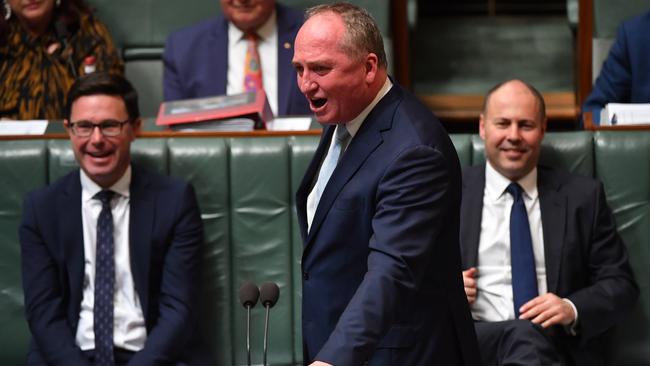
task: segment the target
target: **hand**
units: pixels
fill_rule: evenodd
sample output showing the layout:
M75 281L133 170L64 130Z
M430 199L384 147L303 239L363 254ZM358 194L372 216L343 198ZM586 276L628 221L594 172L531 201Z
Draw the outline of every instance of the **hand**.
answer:
M332 365L324 362L318 361L316 361L312 363L311 362L310 366L334 366Z
M465 293L466 293L468 303L471 305L476 301L477 291L477 285L475 277L476 277L477 271L476 267L472 267L462 272Z
M520 308L520 319L530 319L533 323L541 325L544 329L558 324L565 325L569 325L575 321L575 314L572 306L553 293L546 293L535 298L529 301Z

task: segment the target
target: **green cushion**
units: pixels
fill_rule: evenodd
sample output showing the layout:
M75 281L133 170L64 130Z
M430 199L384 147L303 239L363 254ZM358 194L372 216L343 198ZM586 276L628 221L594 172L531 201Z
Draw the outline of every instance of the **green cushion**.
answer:
M650 318L650 166L648 159L650 155L650 132L610 132L595 133L595 147L596 173L604 184L609 204L613 211L619 232L629 251L630 259L641 293L633 312L616 330L612 365L647 365L650 358L650 326L648 322Z

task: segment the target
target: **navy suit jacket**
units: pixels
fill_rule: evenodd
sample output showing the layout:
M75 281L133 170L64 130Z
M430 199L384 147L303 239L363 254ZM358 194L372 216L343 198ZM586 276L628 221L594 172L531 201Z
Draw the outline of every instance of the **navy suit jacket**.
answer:
M167 40L163 57L164 65L164 97L165 101L222 95L226 94L228 61L228 21L221 15L215 18L180 30L171 34ZM304 20L303 13L281 5L276 4L278 45L278 110L275 115L303 115L310 114L308 102L297 86L296 73L292 65L293 47L296 35Z
M588 111L597 113L608 103L650 103L650 11L642 15L632 18L619 26L616 39L613 45L590 94L583 105L583 113Z
M147 338L144 348L133 357L131 364L138 365L166 364L195 356L183 354L194 331L198 277L203 233L202 224L193 188L189 184L163 176L148 174L133 166L130 190L130 220L129 239L132 276L142 308L147 330ZM81 206L80 170L76 170L49 186L28 194L25 199L20 233L23 284L27 319L32 335L27 361L27 365L91 365L75 342L75 337L82 298L84 274L84 248Z
M638 296L638 289L629 263L626 249L617 232L615 222L607 203L602 184L596 180L546 168L538 167L538 188L544 240L544 249L548 291L560 297L570 299L578 310L579 327L577 336L568 336L560 326L555 331L562 339L558 344L563 345L577 364L583 366L604 365L607 346L607 330L613 327L633 305ZM461 249L464 270L477 265L485 181L485 165L466 168L463 174L463 199L461 209Z
M445 130L431 112L396 83L368 115L342 157L324 191L310 229L307 233L306 202L332 137L334 125L325 129L315 155L296 194L297 210L304 247L302 259L303 281L303 347L305 364L317 359L339 366L370 364L375 365L479 365L476 340L460 274L460 257L458 241L460 197L460 168L456 152Z

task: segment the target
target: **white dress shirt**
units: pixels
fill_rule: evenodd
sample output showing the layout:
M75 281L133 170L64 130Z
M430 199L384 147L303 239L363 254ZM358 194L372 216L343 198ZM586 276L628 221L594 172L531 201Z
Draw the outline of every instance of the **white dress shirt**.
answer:
M478 252L477 297L471 308L474 319L484 321L499 321L515 319L512 287L510 240L509 228L511 207L513 203L513 197L505 191L511 181L500 174L487 162L485 172L485 187L483 201L481 228ZM523 198L528 217L534 254L539 294L547 293L547 288L543 233L542 228L541 213L537 188L537 167L517 182L524 190Z
M138 295L135 289L131 268L129 241L130 194L129 190L131 179L131 167L129 166L124 175L109 189L116 193L111 201L114 231L115 281L114 304L114 346L120 348L132 351L138 351L143 348L147 336L144 318ZM95 348L94 333L94 318L93 314L96 250L96 234L97 221L102 208L102 202L93 198L102 188L90 179L83 170L80 170L82 193L81 199L84 246L84 270L83 295L76 335L76 341L81 350L91 350Z
M274 115L277 115L278 109L278 41L276 15L275 9L269 18L256 32L259 37L257 46L261 64L263 87L266 93L269 103ZM244 33L233 24L229 22L228 27L228 57L227 90L227 95L243 93L244 91L245 58L247 50L247 41L244 37Z
M338 125L339 128L345 127L350 135L350 137L347 141L346 145L342 147L342 151L345 151L356 134L367 116L383 97L389 92L393 85L389 78L386 78L386 81L371 103L356 117L347 123ZM307 204L306 204L308 231L309 232L316 211L315 188L315 184L314 184L307 199ZM328 151L330 151L335 139L332 137ZM325 160L326 156L324 156L323 161ZM315 177L319 177L317 173Z

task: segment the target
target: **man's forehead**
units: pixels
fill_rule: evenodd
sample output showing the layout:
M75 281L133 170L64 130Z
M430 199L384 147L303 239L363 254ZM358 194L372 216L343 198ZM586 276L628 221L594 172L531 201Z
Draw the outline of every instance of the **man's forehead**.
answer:
M78 114L96 114L101 113L105 115L108 114L112 114L118 117L128 114L124 100L121 96L102 94L93 94L91 95L87 95L81 96L74 101L71 106L71 112L70 110L71 117Z

